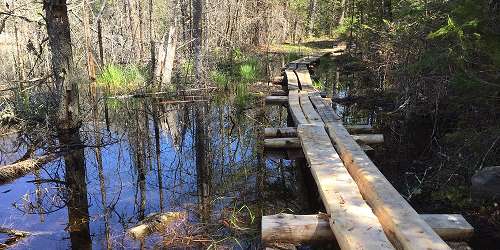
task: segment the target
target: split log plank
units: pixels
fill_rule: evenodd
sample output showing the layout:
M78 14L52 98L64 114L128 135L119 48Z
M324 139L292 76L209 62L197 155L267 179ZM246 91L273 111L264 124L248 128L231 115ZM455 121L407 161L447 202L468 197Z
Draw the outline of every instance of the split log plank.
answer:
M311 91L315 91L312 80L309 73L307 66L301 65L299 65L295 71L295 72L297 75L298 81L301 88L301 90L308 91L313 92Z
M332 241L335 239L329 224L329 218L326 214L308 215L276 214L278 215L262 216L262 242L283 242L296 244ZM421 214L420 216L443 240L452 241L465 240L472 237L474 229L465 219L461 214Z
M332 107L319 104L319 99L317 99L318 107L327 109L319 114L325 123L328 134L347 169L356 182L364 198L372 208L380 221L386 233L397 248L408 249L423 249L427 250L432 249L450 249L448 245L419 217L417 213L390 183L369 158L361 147L348 132L340 120L334 119L326 114L335 113Z
M289 69L287 69L286 71L285 69L285 74L287 82L287 86L289 91L294 90L298 90L299 88L299 83L296 75L294 71Z
M304 114L300 105L300 101L299 94L297 91L298 90L294 90L289 92L289 108L295 125L303 124L307 124L308 122Z
M342 249L394 249L384 233L378 220L364 200L360 193L356 184L343 165L342 161L337 153L334 149L323 126L307 125L299 125L298 132L302 147L326 209L331 218L329 223L338 243Z
M385 231L397 248L410 249L450 249L448 245L434 232L427 223L419 217L417 213L390 183L351 136L340 122L327 122L326 127L329 135L333 142L351 176L355 179L363 196L373 209L383 226Z
M324 126L324 124L320 116L310 101L308 93L303 93L302 91L299 95L300 105L305 116L309 123L311 124Z
M324 122L330 122L339 121L340 119L336 113L327 102L323 98L316 96L311 96L310 99L312 103L317 110L321 117Z

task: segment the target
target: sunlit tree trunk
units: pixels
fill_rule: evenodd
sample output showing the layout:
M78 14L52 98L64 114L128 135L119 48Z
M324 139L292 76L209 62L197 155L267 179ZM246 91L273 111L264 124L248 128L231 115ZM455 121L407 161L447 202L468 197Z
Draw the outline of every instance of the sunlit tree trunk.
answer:
M203 61L202 54L203 32L203 12L204 0L192 0L193 12L193 36L194 42L193 40L194 52L194 67L195 79L198 81L202 79Z
M344 21L345 18L347 5L346 4L346 0L341 0L341 14L339 20L339 25L341 25Z
M90 23L88 9L88 2L89 1L85 0L83 2L83 19L84 31L85 43L87 58L87 67L88 75L91 81L95 81L96 77L95 62L92 52L91 38L90 27ZM95 91L95 89L92 90Z
M316 15L317 1L318 0L310 0L309 4L309 8L308 25L308 36L311 37L314 35L314 24Z
M58 124L59 128L64 129L74 128L78 126L78 83L70 78L73 70L73 57L71 44L70 29L66 0L44 0L43 5L46 16L46 22L49 44L51 49L52 57L51 61L52 65L53 76L55 80L55 93L59 106Z
M154 41L155 37L153 30L153 0L149 0L149 7L148 11L149 17L148 27L150 39L151 68L150 77L151 77L150 82L151 84L154 80L154 73L156 65L156 57L155 52L156 46Z

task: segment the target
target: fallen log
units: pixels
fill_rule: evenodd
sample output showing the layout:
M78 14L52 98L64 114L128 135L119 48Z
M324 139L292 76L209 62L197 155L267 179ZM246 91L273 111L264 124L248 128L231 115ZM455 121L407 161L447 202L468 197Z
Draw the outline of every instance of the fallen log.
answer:
M141 221L135 226L127 230L127 234L132 238L137 240L142 239L156 232L163 232L169 228L174 227L187 219L187 212L168 212L166 213L155 213L148 215L145 219Z
M31 233L24 231L17 230L13 229L0 227L0 234L7 234L9 237L2 243L0 243L0 249L6 249L13 246L20 240L31 235Z
M265 139L264 142L264 146L265 148L274 149L294 149L301 148L300 140L298 138L294 137L292 138L277 138Z
M278 215L262 216L262 241L266 243L278 242L298 244L329 241L336 240L329 223L329 216L325 214L308 215L276 214ZM465 219L461 214L421 214L420 216L443 240L454 241L458 241L465 240L472 237L474 229Z
M45 164L50 162L56 159L62 155L59 153L53 153L29 159L19 161L9 165L1 166L0 169L0 185L10 182L27 174L33 171L38 169Z

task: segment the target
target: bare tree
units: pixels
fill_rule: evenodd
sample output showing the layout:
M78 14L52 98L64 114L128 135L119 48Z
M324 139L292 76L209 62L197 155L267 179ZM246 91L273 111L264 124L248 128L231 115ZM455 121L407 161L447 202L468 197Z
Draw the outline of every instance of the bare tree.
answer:
M203 32L202 28L203 20L203 12L204 0L192 0L193 10L193 36L194 42L193 40L194 54L194 63L195 79L199 80L202 79L202 69L203 65L202 60L203 60L202 55Z
M309 4L309 8L308 27L308 36L311 37L313 36L314 25L316 14L317 4L317 0L310 0Z
M56 97L59 102L58 126L63 129L67 129L77 127L78 121L78 87L76 82L71 80L71 75L73 71L73 55L71 43L70 27L66 0L44 0L43 5L46 16L46 24L52 56L51 60L53 73L55 81Z

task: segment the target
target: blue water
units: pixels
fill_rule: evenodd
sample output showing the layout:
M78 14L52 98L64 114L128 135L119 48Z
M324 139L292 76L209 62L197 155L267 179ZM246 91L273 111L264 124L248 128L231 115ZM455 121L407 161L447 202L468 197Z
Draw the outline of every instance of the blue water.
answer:
M186 211L189 215L188 222L191 227L211 225L195 236L208 240L202 243L189 243L191 247L204 248L210 246L249 247L258 245L258 219L262 213L271 214L287 210L297 210L297 204L294 200L293 172L290 168L291 161L258 160L261 153L256 145L259 128L266 126L284 126L287 117L278 115L285 110L277 108L268 110L264 120L256 120L258 108L239 109L228 102L206 104L209 110L204 116L203 124L197 124L194 111L203 104L161 105L158 115L162 188L160 189L156 156L154 124L151 99L115 102L110 109L110 131L106 127L101 106L98 129L88 116L80 130L80 139L88 147L84 148L86 181L79 184L86 186L89 217L77 223L89 224L91 249L106 249L108 240L112 249L150 247L161 246L162 237L154 234L143 243L133 240L125 234L127 228L133 226L145 215L156 212ZM0 226L28 231L34 234L13 245L13 249L82 249L85 244L72 244L69 224L67 201L68 191L65 187L65 161L61 158L44 166L36 175L32 173L0 187ZM209 180L199 180L196 158L196 126L206 126L208 142L207 155L211 174ZM103 175L106 198L103 206L99 172L96 157L96 130L102 138L101 152L103 165ZM0 158L1 164L6 164L20 157L25 152L26 144L20 143L21 147L9 154L3 154ZM202 204L199 192L201 182L210 184L207 204ZM0 139L3 148L12 148L19 141L14 135ZM145 172L144 190L140 189L139 168ZM268 187L276 183L286 183L278 191ZM209 219L204 219L199 215L208 211ZM163 201L160 205L160 192L163 196ZM32 182L41 179L40 185ZM186 246L176 243L170 246ZM276 167L282 163L286 168ZM258 180L265 183L259 187ZM236 221L237 226L227 222ZM137 158L137 151L143 153ZM142 211L141 202L145 205ZM107 230L110 237L106 237Z

